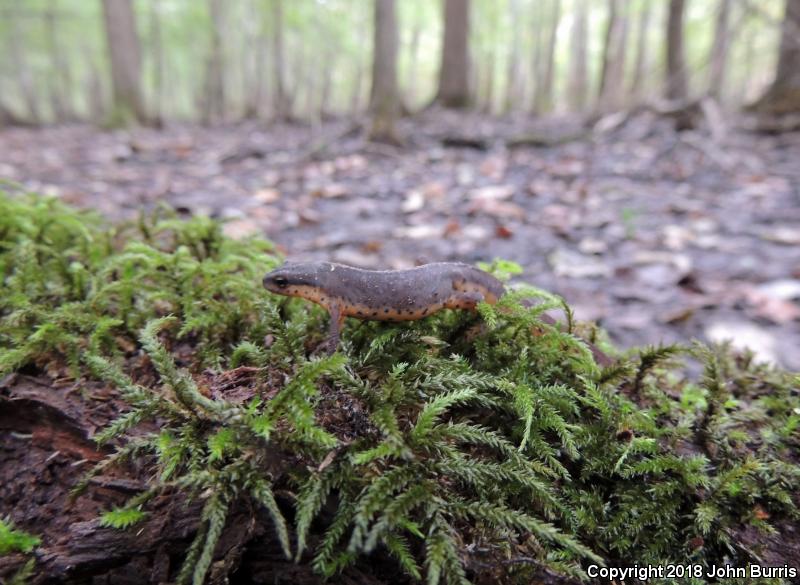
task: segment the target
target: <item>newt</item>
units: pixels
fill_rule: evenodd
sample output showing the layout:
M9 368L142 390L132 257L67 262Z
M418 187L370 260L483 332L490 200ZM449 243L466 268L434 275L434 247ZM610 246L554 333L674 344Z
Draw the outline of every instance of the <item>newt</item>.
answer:
M350 317L364 320L403 321L422 319L443 309L458 309L474 311L479 302L495 304L506 290L502 282L491 275L468 264L451 262L432 263L405 270L390 270L384 271L366 270L335 263L317 261L313 262L288 263L264 276L262 285L270 292L286 296L300 297L320 305L328 311L331 319L328 343L330 351L334 351L338 346L344 319ZM552 319L543 314L543 321L554 323ZM594 354L596 348L590 345Z

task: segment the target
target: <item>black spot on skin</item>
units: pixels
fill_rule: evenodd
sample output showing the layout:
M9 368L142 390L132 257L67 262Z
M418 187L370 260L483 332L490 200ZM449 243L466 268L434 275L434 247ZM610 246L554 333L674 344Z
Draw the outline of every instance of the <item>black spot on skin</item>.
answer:
M384 309L384 313L387 314L389 313L389 309L387 308L388 309Z
M357 311L357 315L361 316L362 315L363 315L362 311L358 310L360 311Z
M426 315L428 311L428 308L426 308L422 311L422 315Z
M372 316L377 316L378 312L377 314L377 311L373 311L372 314Z

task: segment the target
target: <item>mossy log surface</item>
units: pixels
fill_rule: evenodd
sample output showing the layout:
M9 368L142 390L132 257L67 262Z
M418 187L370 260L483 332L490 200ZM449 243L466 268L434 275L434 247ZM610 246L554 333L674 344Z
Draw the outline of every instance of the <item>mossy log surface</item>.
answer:
M299 300L268 295L260 286L261 275L282 261L267 241L225 239L215 221L199 218L184 222L164 208L134 224L108 228L98 219L50 200L15 192L0 195L0 515L0 581L38 583L344 583L580 583L590 565L675 564L800 567L799 479L800 378L724 348L692 344L616 352L593 327L575 322L562 300L527 285L473 314L449 311L411 323L347 322L340 352L327 358L315 354L325 337L326 313ZM616 358L612 365L598 366L584 339L599 345ZM488 267L501 277L515 270L511 263L497 262ZM542 318L546 310L567 316L560 324ZM464 335L480 320L485 326L478 337ZM738 583L792 583L779 577Z

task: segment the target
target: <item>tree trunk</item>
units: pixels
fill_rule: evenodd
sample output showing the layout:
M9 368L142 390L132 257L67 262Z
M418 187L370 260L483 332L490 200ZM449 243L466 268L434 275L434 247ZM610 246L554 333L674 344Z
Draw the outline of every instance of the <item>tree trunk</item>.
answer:
M619 109L623 106L623 87L625 71L625 62L627 38L627 2L623 0L609 0L609 16L608 27L606 32L602 73L601 76L598 107L601 112L607 112Z
M153 92L152 115L154 123L160 126L163 122L164 114L164 85L165 67L162 34L161 13L161 0L153 0L150 9L150 20L151 48L153 63Z
M471 98L469 88L469 22L470 0L445 0L444 7L444 37L440 72L439 77L439 87L436 101L446 108L464 108L470 106Z
M205 82L205 94L203 100L203 121L208 124L222 121L226 113L226 103L224 73L223 34L224 4L223 0L209 0L209 10L211 21L211 46L206 65Z
M137 32L135 16L131 0L103 0L103 10L106 35L110 59L113 95L113 107L110 121L112 125L123 125L133 122L146 123L147 119L141 88L141 50L139 37Z
M569 80L568 102L571 109L577 111L582 111L587 107L588 85L588 68L587 45L588 34L587 17L587 0L578 0L575 9L575 15L571 37L571 54Z
M520 61L521 49L521 26L522 22L521 15L521 9L519 0L511 0L509 9L511 18L512 36L510 53L508 63L506 92L505 96L504 111L507 112L514 110L521 101L521 95L524 90L523 79L521 73Z
M531 111L535 115L539 113L537 107L540 101L542 78L544 50L543 46L545 26L542 11L538 9L533 13L532 32L532 105Z
M6 38L6 50L15 71L17 83L27 111L26 120L34 124L39 124L43 122L40 106L37 97L37 92L34 81L31 76L26 54L23 48L24 44L18 15L13 14L9 17L10 23L10 33Z
M400 108L397 79L397 65L398 33L395 0L375 0L374 40L373 51L372 84L370 106L371 118L370 140L393 143L399 143L395 127Z
M646 73L649 69L649 47L648 40L652 10L652 6L651 2L645 2L640 10L636 51L633 75L630 90L630 94L633 99L637 100L642 97L644 80Z
M71 121L75 119L75 113L70 102L73 95L72 79L69 64L59 38L56 20L57 0L50 0L45 15L47 43L50 56L50 62L52 69L52 77L49 81L50 85L50 94L54 117L57 122Z
M714 39L710 59L709 87L708 91L709 95L719 100L723 92L724 76L726 67L729 42L729 20L731 4L731 0L720 0L715 27Z
M266 42L261 12L258 0L247 0L241 24L244 40L243 71L242 88L244 99L244 118L249 119L258 118L261 108L263 95L264 69L264 60L266 48Z
M274 114L277 119L282 120L288 118L291 114L288 97L286 91L286 85L284 67L284 47L283 24L283 0L272 0L272 12L273 30L272 38L273 92L273 104Z
M560 21L560 13L561 9L560 0L551 0L551 12L547 30L548 34L545 43L545 50L543 62L543 69L541 72L541 81L538 85L539 90L536 94L537 98L534 108L537 112L545 112L551 110L553 106L553 94L555 63L555 51L557 39L557 34Z
M688 83L684 52L684 23L685 0L669 0L666 46L666 91L665 95L667 99L684 101L688 98Z
M800 112L800 0L786 0L785 16L783 22L778 64L774 81L761 98L752 106L759 112L778 115L790 113Z

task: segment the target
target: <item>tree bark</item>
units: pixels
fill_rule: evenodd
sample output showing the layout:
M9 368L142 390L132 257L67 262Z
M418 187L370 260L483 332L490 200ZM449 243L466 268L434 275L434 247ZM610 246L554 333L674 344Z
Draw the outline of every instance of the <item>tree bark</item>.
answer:
M267 40L264 33L264 26L261 9L258 0L249 0L246 5L246 9L244 13L244 20L241 24L243 31L247 31L244 46L244 72L242 89L244 96L244 117L249 119L258 118L262 108L264 79L265 57Z
M439 78L439 87L436 101L443 106L449 108L467 108L471 103L471 98L469 84L469 22L470 0L444 0L444 35L441 64Z
M370 139L374 141L400 143L396 131L396 122L400 109L400 101L398 91L397 72L398 31L397 24L395 0L375 0L374 40L373 51L372 84L370 104L371 120Z
M135 16L131 0L103 0L103 10L107 42L110 60L113 95L113 108L110 122L114 125L124 125L132 122L147 123L147 116L141 86L141 50L139 37L137 32Z
M715 26L715 30L713 43L711 51L710 62L709 85L708 91L709 95L719 100L723 92L724 77L726 68L729 43L729 20L730 16L731 0L720 0Z
M521 26L522 22L521 15L521 9L519 0L511 0L509 8L510 12L512 32L511 48L508 63L506 92L505 97L504 110L507 112L514 110L521 101L521 96L524 91L524 80L521 74L520 59L521 51Z
M153 92L152 115L154 123L160 126L163 122L164 114L164 85L165 67L162 34L161 13L161 0L153 0L150 9L150 20L151 48L153 63Z
M800 112L800 0L786 0L785 16L783 21L778 63L774 81L753 107L759 112L778 115Z
M10 33L6 37L6 50L15 71L17 83L27 111L25 116L26 120L34 124L39 124L43 122L41 110L37 97L37 91L35 85L23 46L23 39L18 15L12 13L9 18L10 24Z
M608 112L621 108L623 99L622 90L624 81L627 34L627 3L623 0L609 0L609 16L608 27L606 32L602 72L601 77L598 103L598 107L601 112Z
M547 36L545 42L545 50L543 62L543 68L541 72L541 82L537 85L536 100L534 110L539 113L551 110L553 106L553 94L555 63L555 51L557 40L557 34L560 21L561 4L559 0L551 0L550 6L551 11L547 29Z
M633 76L630 89L630 94L634 100L638 100L642 95L645 76L650 64L648 39L652 12L652 2L645 2L641 9L639 17L637 42Z
M286 84L284 68L284 47L283 24L283 0L272 0L272 19L273 23L272 46L272 69L273 77L272 81L273 91L273 108L275 117L280 120L286 119L291 115L288 97L286 91Z
M685 0L670 0L669 3L666 36L666 90L665 95L666 99L683 101L688 99L688 83L684 52L684 22Z
M209 10L211 21L211 46L206 65L205 82L205 94L202 101L203 105L203 121L208 124L222 121L226 113L226 102L224 72L223 35L224 4L223 0L209 0Z
M571 54L569 80L568 103L572 110L581 111L587 107L588 86L588 67L587 44L588 33L587 18L587 7L586 0L578 0L575 9L575 15L571 37Z
M57 0L50 0L45 15L47 42L52 70L52 75L49 81L50 94L54 117L57 122L71 121L75 119L75 113L71 103L72 95L72 78L68 60L64 58L65 54L60 42L56 20Z

